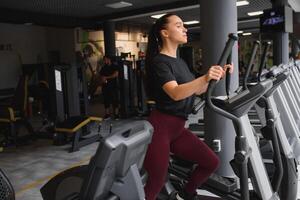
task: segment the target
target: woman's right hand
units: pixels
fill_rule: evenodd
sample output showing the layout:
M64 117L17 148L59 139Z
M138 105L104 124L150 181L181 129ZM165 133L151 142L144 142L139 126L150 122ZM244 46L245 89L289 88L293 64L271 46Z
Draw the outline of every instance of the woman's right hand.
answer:
M215 66L211 66L208 71L206 75L205 74L206 78L206 81L209 82L210 80L214 80L219 81L225 74L225 72L222 67L218 65L213 65Z

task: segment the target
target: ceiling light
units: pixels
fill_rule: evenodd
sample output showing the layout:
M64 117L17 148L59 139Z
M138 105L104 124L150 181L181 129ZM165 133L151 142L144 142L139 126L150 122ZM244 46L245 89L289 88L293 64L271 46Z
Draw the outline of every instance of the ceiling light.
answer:
M253 34L249 32L247 33L243 33L242 35L244 36L248 36Z
M163 14L152 15L151 17L157 19L165 15L167 13L163 13Z
M128 2L122 1L118 2L104 5L107 7L108 7L116 9L127 7L134 5L133 4Z
M245 31L237 31L238 34L240 34L244 32Z
M191 20L193 21L187 21L183 23L187 25L197 24L200 22L196 20Z
M250 16L254 16L263 14L263 11L257 11L256 12L252 12L246 13Z
M249 5L249 2L245 0L241 0L243 1L238 1L236 2L236 6L242 6Z

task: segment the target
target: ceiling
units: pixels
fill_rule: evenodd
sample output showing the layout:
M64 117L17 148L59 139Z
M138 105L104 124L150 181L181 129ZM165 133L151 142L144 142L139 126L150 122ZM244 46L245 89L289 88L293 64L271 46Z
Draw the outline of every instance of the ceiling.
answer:
M197 24L196 27L200 27L201 21L200 16L199 0L123 0L132 3L131 7L116 9L106 7L105 5L111 3L119 2L119 0L0 0L0 22L17 23L30 23L47 26L68 27L82 27L97 28L101 27L102 22L106 20L112 20L118 23L148 25L153 23L154 19L150 18L149 16L156 13L169 12L175 13L182 17L183 21L195 20L199 20L200 24ZM239 29L258 29L259 25L257 17L249 17L246 13L249 12L272 8L271 0L248 0L251 4L244 6L238 7Z

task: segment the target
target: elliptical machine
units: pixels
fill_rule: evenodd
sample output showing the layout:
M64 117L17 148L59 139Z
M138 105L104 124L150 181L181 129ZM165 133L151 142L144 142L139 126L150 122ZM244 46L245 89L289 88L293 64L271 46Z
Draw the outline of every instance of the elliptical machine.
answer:
M69 169L57 175L44 185L40 190L44 200L97 200L101 199L110 200L144 200L145 196L144 194L142 178L139 173L148 145L151 141L153 129L151 125L145 121L127 121L116 124L116 129L112 131L112 127L109 121L102 123L102 139L95 154L87 165L80 166Z
M15 193L13 188L9 180L2 170L0 168L0 199L3 200L15 200Z
M113 130L110 121L102 122L101 133L102 138L95 154L88 165L77 166L64 171L54 177L43 186L40 191L44 200L121 200L145 200L143 185L143 181L146 177L144 173L140 176L140 171L148 145L151 141L153 129L151 125L146 121L127 121L123 122L119 122ZM15 195L13 187L1 169L0 170L0 200L15 200Z
M272 145L271 147L266 145L260 147L263 159L271 160L273 162L266 162L265 165L269 174L269 177L272 177L272 185L274 190L278 192L281 199L288 200L296 200L297 198L298 181L297 166L296 156L288 140L287 135L283 127L283 122L278 111L276 103L274 99L274 93L282 83L286 81L289 76L289 71L283 68L275 66L263 73L265 65L267 50L270 45L269 41L265 44L258 75L258 82L268 78L274 78L273 87L262 96L256 103L255 108L263 108L264 112L259 117L264 126L261 130L261 132L265 141L278 140L271 143L278 143L279 147ZM244 80L244 88L247 88L247 82ZM247 72L245 80L249 79L248 78L249 72ZM277 178L282 176L282 179Z
M262 159L247 113L259 98L273 86L273 79L267 79L249 88L239 92L234 96L222 99L212 99L212 93L216 84L216 81L211 81L208 88L206 99L206 103L209 108L219 114L232 120L236 131L235 147L236 151L234 158L231 162L234 171L240 180L240 189L235 182L219 176L214 173L203 187L203 188L225 199L236 200L263 199L261 200L279 199L278 192L273 190ZM171 176L179 176L185 174L185 178L188 176L185 170L178 170L183 167L181 166L174 169L174 165L172 163L170 172ZM220 65L224 64L232 48L225 48L218 63ZM254 189L251 193L249 191L248 178L250 178ZM229 46L230 40L237 40L236 36L231 35L229 40L225 46ZM281 182L281 178L279 175L277 182Z

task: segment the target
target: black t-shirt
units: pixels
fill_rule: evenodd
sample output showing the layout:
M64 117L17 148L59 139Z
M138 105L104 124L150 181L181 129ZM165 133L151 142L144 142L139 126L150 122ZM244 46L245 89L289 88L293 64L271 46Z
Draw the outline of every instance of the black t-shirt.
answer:
M163 90L162 86L166 83L170 81L177 81L178 85L186 83L191 81L195 79L194 75L190 71L186 63L182 59L171 57L163 54L159 54L153 58L153 64L151 65L152 81L154 92L154 99L156 102L156 108L162 112L182 117L187 119L189 113L191 113L195 97L195 94L189 97L179 101L175 101L169 97L167 93Z
M100 71L100 75L105 76L110 76L114 73L119 70L119 69L118 65L112 64L110 65L105 65L102 67ZM107 79L107 83L103 86L110 87L117 87L117 78L118 77L114 78Z

